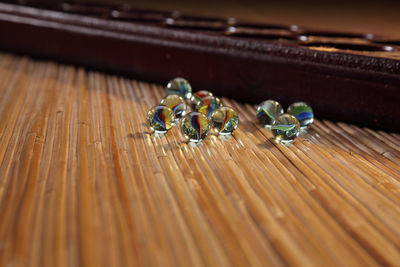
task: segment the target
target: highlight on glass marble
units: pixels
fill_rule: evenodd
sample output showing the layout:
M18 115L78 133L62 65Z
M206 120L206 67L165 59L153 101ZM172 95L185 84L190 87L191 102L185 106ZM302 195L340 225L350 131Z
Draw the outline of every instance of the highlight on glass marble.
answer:
M259 123L264 126L271 126L275 118L280 115L284 113L284 111L282 107L277 101L273 100L266 100L259 104L257 108L256 115L257 118Z
M195 110L196 111L204 114L208 117L210 118L213 111L217 109L222 106L220 99L214 96L207 96L203 98L202 98L200 102L196 105Z
M287 110L287 113L292 115L296 117L299 121L302 128L305 128L312 124L314 120L314 114L312 109L307 103L303 102L295 102L290 105Z
M176 118L174 113L171 108L170 108L166 106L160 105L154 107L150 109L147 115L147 123L150 129L156 133L162 134L165 133L171 129L174 124Z
M191 142L197 143L201 141L206 138L210 131L211 127L211 123L208 117L202 113L198 112L190 112L181 119L180 124L180 129L185 139Z
M212 112L211 119L212 127L218 134L223 135L227 135L232 133L238 126L239 122L239 118L237 113L233 108L229 107L221 107Z
M208 96L212 96L214 95L210 92L206 90L201 90L194 93L193 94L190 100L191 100L191 102L195 107L204 97Z
M183 78L179 77L172 79L167 85L167 93L168 95L172 94L176 94L181 96L185 99L188 100L191 98L192 94L192 90L191 86L187 80Z
M187 110L187 106L184 99L180 96L175 94L170 94L172 95L168 95L162 99L160 104L168 107L171 108L175 115L177 119L178 119L185 115Z
M300 132L300 124L298 120L292 115L284 113L276 117L271 126L271 131L273 135L276 142L289 143L293 141L299 134Z

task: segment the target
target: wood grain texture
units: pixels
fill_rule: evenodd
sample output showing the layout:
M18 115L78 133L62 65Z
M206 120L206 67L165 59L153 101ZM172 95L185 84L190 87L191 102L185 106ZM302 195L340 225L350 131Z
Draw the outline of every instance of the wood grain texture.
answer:
M145 123L145 114L165 95L165 89L160 86L49 62L36 61L7 54L0 54L0 204L0 266L291 266L374 266L381 265L396 266L400 260L400 135L346 124L317 120L309 131L303 134L289 147L271 142L271 133L256 124L254 107L223 98L224 104L234 107L239 112L240 124L232 139L224 140L212 135L198 147L185 143L176 126L165 138L158 138L151 134Z

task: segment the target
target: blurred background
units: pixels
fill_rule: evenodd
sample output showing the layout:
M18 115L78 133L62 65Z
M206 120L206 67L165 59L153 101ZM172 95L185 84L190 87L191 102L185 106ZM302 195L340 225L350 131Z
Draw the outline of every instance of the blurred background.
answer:
M89 0L83 1L75 0L75 2L86 3L124 3L143 8L150 8L166 10L178 10L187 13L191 13L212 16L230 16L242 19L248 19L253 21L288 24L297 24L301 26L317 29L383 34L395 37L400 37L400 1L380 0L367 1L357 0L332 0L324 1L312 0L292 1L288 0L274 1L250 0L221 0L217 1L207 0L200 1L192 0L171 0L167 1L159 0L134 1L120 0Z

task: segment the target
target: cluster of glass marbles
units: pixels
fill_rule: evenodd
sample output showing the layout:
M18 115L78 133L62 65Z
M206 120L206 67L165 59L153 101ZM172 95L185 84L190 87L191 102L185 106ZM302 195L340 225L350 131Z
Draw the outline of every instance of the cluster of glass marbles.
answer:
M257 107L256 116L260 124L271 130L272 133L276 142L289 143L293 141L300 133L301 128L305 129L311 124L313 123L314 115L312 108L305 102L296 102L291 104L288 108L286 114L281 106L277 101L271 100L264 101Z
M165 133L172 128L175 123L179 120L179 127L185 139L191 142L199 142L208 136L212 128L218 135L226 135L230 134L238 127L239 119L237 112L233 109L229 107L223 106L221 100L208 91L203 90L192 93L192 87L186 79L182 78L176 78L167 83L167 95L163 98L158 106L151 108L147 115L147 123L150 129L157 133Z

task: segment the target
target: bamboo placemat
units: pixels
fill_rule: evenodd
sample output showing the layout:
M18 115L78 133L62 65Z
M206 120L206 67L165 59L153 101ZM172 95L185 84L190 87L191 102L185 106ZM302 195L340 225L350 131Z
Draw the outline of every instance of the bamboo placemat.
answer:
M399 265L400 258L400 135L362 128L352 125L319 120L289 147L271 142L271 133L256 124L254 107L223 98L223 103L239 110L240 124L232 139L224 140L212 135L199 146L186 145L176 127L163 139L150 134L145 122L146 111L163 97L165 89L160 86L48 62L42 62L6 54L0 55L0 266L279 266L284 265L307 266L337 266Z

